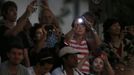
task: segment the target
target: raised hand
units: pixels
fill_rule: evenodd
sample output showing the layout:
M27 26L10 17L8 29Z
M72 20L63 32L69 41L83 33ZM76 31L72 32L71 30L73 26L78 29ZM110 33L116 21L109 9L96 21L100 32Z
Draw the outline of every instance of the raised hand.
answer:
M106 54L106 52L102 52L100 56L103 60L104 62L108 62L107 52Z
M83 16L82 17L82 18L85 22L87 29L92 30L93 26L93 23L89 21Z
M46 5L48 4L48 0L41 0L42 3Z
M38 8L35 8L36 2L38 1L35 0L31 2L27 7L25 12L29 18L29 16Z

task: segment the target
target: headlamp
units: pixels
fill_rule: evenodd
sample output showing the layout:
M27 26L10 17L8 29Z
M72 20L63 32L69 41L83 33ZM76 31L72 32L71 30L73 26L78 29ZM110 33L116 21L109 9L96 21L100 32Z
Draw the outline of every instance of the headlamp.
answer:
M78 18L78 20L77 20L79 24L83 23L84 22L82 18Z

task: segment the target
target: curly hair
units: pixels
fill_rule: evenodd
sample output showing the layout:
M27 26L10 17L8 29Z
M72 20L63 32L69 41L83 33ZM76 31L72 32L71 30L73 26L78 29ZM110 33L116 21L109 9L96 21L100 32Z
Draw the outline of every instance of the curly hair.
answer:
M110 42L111 40L110 34L109 31L108 31L111 26L115 23L119 23L119 24L121 28L121 32L123 30L123 26L120 20L115 18L110 18L108 19L104 22L103 27L104 39L105 42Z

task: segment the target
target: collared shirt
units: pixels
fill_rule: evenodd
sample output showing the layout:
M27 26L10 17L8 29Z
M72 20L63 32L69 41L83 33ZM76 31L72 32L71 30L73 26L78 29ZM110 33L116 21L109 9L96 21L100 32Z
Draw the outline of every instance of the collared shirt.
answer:
M52 70L52 75L67 75L65 69L64 70L63 66L56 68L53 72ZM73 69L74 74L72 75L85 75L81 72L76 68Z

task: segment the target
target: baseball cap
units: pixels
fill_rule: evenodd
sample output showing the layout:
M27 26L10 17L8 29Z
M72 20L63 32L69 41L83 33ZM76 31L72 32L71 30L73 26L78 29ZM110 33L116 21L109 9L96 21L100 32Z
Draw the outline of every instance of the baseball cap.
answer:
M45 56L47 57L41 58L39 60L40 64L49 63L50 64L54 64L54 58L51 56Z
M64 47L60 50L59 55L59 57L61 57L67 54L77 54L81 53L71 47L67 46L68 47Z

